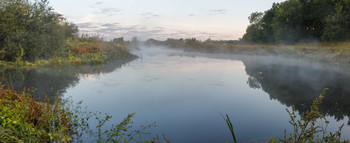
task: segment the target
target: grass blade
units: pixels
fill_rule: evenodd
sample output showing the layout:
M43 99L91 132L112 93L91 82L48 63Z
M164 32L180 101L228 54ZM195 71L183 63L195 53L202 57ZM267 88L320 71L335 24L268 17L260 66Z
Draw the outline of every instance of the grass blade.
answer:
M233 128L233 126L230 120L228 115L226 113L226 117L222 114L220 112L220 114L222 117L226 122L227 126L228 126L230 131L233 138L234 143L237 143L235 135Z

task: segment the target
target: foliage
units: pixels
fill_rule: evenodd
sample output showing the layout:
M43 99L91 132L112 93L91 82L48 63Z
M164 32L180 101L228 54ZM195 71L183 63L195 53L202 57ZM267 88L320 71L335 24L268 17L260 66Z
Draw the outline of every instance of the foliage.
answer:
M92 112L88 112L81 107L81 101L74 107L71 99L60 100L58 95L53 104L50 104L48 97L44 102L38 102L31 96L31 92L29 89L21 94L16 93L11 87L7 87L0 83L0 142L74 142L83 142L81 138L85 132L97 142L150 142L154 142L151 140L137 141L135 135L142 137L142 135L150 135L145 130L156 125L155 123L147 126L143 126L138 130L131 129L133 128L131 119L134 115L134 113L129 115L121 122L107 129L103 129L108 121L110 121L112 117L107 114L104 116L99 112L94 113ZM90 129L91 118L95 118L98 124L95 128Z
M26 0L2 0L0 7L0 66L5 66L9 68L26 67L46 65L67 65L90 64L95 64L104 63L108 60L113 59L128 58L132 56L125 47L124 38L117 38L113 41L107 42L96 36L91 36L85 35L79 36L77 35L78 29L74 24L67 22L61 14L54 12L53 8L49 6L48 0L35 0L34 2Z
M289 0L279 3L274 3L271 8L263 13L253 12L249 18L250 23L242 39L244 42L257 43L272 43L293 44L298 42L315 41L315 40L322 41L343 41L350 40L350 0L337 0L333 1L319 0Z
M325 89L318 98L315 99L312 104L309 111L306 112L301 115L298 119L295 111L295 107L292 108L292 112L287 109L288 114L289 112L290 120L291 118L290 123L293 127L293 133L292 133L288 135L287 134L285 130L285 135L283 139L273 139L269 141L272 142L296 142L294 143L301 142L339 142L337 143L344 142L350 142L348 141L342 141L341 138L341 131L344 125L344 124L339 127L339 130L334 133L330 132L327 131L327 127L329 123L329 122L323 115L319 113L319 110L318 105L322 103L322 100L328 89Z
M346 4L337 3L334 7L335 7L335 11L334 14L327 16L325 22L325 27L324 32L321 38L324 41L340 41L349 40L350 34L350 9L350 1L346 1L345 0Z
M69 142L71 139L72 129L71 131L72 125L70 119L72 118L71 113L64 108L63 104L57 102L53 105L45 103L40 103L34 100L31 96L29 90L19 94L10 89L6 89L2 84L0 91L0 142L37 142L54 141Z
M109 41L109 42L104 41L100 38L95 36L95 37L84 35L82 36L73 38L69 38L65 43L67 50L48 59L38 59L34 61L29 61L23 60L24 51L22 49L20 56L17 57L15 61L11 62L11 61L0 61L0 66L2 71L6 69L11 69L20 68L29 69L34 67L45 66L62 66L71 65L94 64L100 64L105 63L111 60L128 59L136 58L130 53L126 47L126 43L124 43L123 38L118 38L118 40Z
M54 56L65 51L65 47L64 42L70 37L74 37L78 31L75 25L66 21L61 15L53 11L53 8L48 5L49 4L48 0L37 0L33 2L26 0L2 0L0 6L0 50L3 54L0 60L9 61L14 61L20 58L25 61L35 61L36 59L47 58Z
M285 134L283 139L272 138L268 143L277 143L281 142L286 143L304 143L308 142L317 143L322 143L326 142L333 143L349 143L350 141L341 139L341 131L344 125L344 124L339 127L339 130L334 133L326 131L329 123L329 122L323 115L319 113L319 104L321 104L324 96L328 90L326 87L319 97L315 99L310 107L310 110L304 113L303 112L299 118L296 112L295 107L292 107L292 111L286 109L290 117L289 123L293 126L293 133L287 135L287 131L285 129L284 134ZM222 115L221 115L225 120L227 124L230 129L234 142L236 142L236 138L234 133L232 124L227 114L226 118Z
M80 62L78 61L74 62L76 57L77 59L81 58L82 59L81 63L104 63L108 60L115 59L124 59L134 57L133 55L129 53L128 49L126 49L126 45L123 39L124 38L116 38L111 41L107 42L100 38L96 36L90 37L92 36L83 35L77 38L66 40L66 46L69 48L70 52L68 52L69 56L69 61L73 61L74 64L79 64ZM88 59L83 59L86 58Z

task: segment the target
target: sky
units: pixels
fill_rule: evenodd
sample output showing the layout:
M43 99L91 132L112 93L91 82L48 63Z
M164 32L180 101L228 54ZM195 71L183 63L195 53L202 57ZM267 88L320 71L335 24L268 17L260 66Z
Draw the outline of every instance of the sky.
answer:
M56 12L63 14L69 22L72 22L78 26L81 33L88 34L98 35L108 39L123 37L128 40L135 36L142 40L146 40L150 38L161 40L165 40L168 38L190 38L194 37L201 40L205 40L209 38L216 40L236 40L242 37L249 23L248 17L253 12L262 12L268 10L274 2L281 2L286 0L196 0L51 0L50 4Z

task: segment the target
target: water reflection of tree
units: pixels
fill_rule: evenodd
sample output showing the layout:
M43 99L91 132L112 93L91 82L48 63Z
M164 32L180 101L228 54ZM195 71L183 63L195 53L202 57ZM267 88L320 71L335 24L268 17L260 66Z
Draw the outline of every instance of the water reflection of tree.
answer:
M269 94L271 99L275 99L288 106L294 105L299 112L304 112L308 109L312 102L321 92L325 88L330 88L323 102L320 106L320 112L325 115L335 116L337 120L343 119L346 116L350 117L350 88L347 87L350 85L350 76L328 70L321 69L314 67L295 65L287 65L275 63L271 64L262 60L252 58L243 60L246 67L246 71L249 77L247 82L251 88L260 88Z
M26 89L30 88L34 93L35 98L43 100L47 94L50 99L52 99L57 93L63 93L65 92L67 88L74 86L78 83L79 79L77 74L67 69L51 68L46 68L44 69L33 69L28 71L24 70L9 70L5 71L6 76L8 80L7 82L11 84L16 91L22 91L25 87Z
M29 87L34 93L35 98L41 100L45 99L46 95L52 100L59 92L61 96L68 88L76 86L79 82L80 76L82 74L90 74L95 76L99 76L101 74L108 73L112 72L121 67L132 60L126 60L124 61L116 61L101 65L88 65L73 67L62 67L40 68L32 69L27 71L22 69L14 70L15 69L10 70L6 70L5 73L7 79L7 83L13 86L14 90L21 92L24 88L28 89Z

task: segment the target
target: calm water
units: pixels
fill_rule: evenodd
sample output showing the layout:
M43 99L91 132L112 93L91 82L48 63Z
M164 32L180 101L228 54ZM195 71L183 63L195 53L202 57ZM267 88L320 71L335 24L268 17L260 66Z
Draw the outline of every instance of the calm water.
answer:
M339 68L297 60L291 60L273 57L201 54L154 48L134 52L141 57L133 61L113 62L105 65L57 68L32 70L27 72L12 70L5 73L11 74L13 85L18 89L25 87L36 87L37 98L42 98L46 93L53 96L58 90L63 98L72 97L74 101L82 100L89 110L106 112L111 114L115 120L121 121L128 113L137 112L133 120L136 126L156 122L158 126L149 130L154 134L165 135L170 141L176 143L197 142L206 143L233 141L229 131L219 112L230 115L239 142L265 141L273 137L282 137L284 129L291 129L288 123L289 117L285 109L294 105L298 111L302 112L308 109L313 99L317 97L324 87L330 89L320 109L332 123L329 129L334 130L343 123L346 125L343 130L343 134L346 139L350 139L350 126L348 126L350 111L350 74Z

